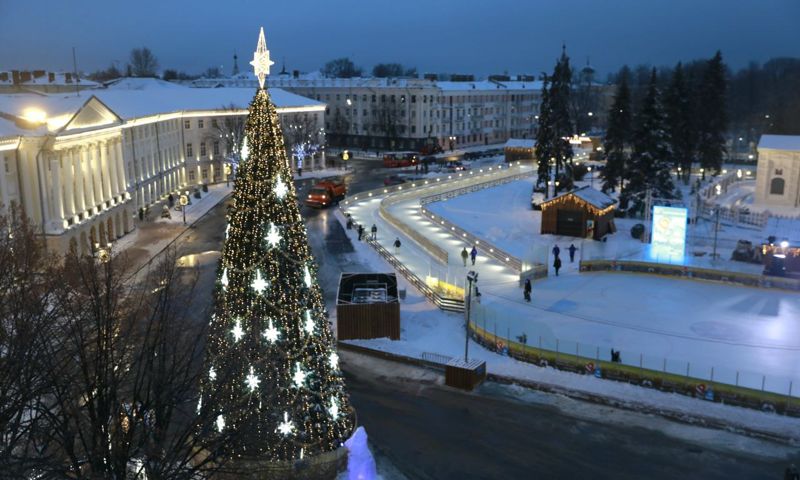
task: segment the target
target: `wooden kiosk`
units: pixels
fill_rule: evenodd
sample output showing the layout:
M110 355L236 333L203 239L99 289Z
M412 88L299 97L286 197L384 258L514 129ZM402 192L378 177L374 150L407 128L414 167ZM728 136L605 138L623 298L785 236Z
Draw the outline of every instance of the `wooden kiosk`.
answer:
M612 198L596 189L585 186L562 194L541 203L542 216L541 227L541 234L553 234L600 240L606 235L615 232L614 215L616 201Z
M394 273L342 273L340 277L339 288L337 296L337 336L338 340L382 338L387 337L393 340L400 340L400 306L398 296L397 280Z

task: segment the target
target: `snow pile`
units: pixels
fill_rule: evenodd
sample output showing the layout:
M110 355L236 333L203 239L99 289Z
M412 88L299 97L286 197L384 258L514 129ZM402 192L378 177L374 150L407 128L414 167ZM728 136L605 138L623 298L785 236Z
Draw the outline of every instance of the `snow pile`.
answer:
M366 432L363 427L358 427L350 439L344 442L348 450L348 468L345 475L347 480L376 480L380 478L377 473L376 463L369 449Z

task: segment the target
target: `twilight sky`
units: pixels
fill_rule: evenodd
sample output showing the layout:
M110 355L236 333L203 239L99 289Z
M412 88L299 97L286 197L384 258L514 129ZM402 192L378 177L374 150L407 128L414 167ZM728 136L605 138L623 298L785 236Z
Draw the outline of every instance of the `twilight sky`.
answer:
M211 66L221 66L229 74L234 49L239 53L239 66L248 69L260 25L265 26L268 47L279 64L285 56L288 69L315 70L330 59L347 55L368 71L377 62L397 62L418 67L419 72L500 73L536 73L551 69L563 40L574 63L584 64L588 56L602 76L625 63L664 65L711 55L719 48L730 67L739 68L751 60L762 61L778 56L800 57L800 0L331 0L33 0L0 0L0 70L37 68L55 70L72 69L71 46L76 46L79 70L92 71L117 61L124 67L132 47L147 46L157 55L161 67L199 73Z

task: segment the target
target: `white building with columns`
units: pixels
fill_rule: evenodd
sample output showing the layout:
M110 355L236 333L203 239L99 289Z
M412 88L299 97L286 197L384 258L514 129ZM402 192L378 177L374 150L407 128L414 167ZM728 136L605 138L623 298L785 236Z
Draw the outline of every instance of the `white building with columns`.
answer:
M762 135L758 145L758 162L756 180L755 203L772 207L784 207L783 213L800 214L800 135Z
M227 117L244 117L254 92L250 88L194 89L153 79L125 79L104 89L86 90L76 94L24 94L0 95L0 184L0 200L5 208L13 205L20 206L46 238L48 246L62 252L73 246L80 252L89 254L95 244L106 246L137 227L139 210L191 186L225 181L225 152L217 122ZM277 89L271 89L270 93L281 117L309 116L321 130L324 124L324 104Z

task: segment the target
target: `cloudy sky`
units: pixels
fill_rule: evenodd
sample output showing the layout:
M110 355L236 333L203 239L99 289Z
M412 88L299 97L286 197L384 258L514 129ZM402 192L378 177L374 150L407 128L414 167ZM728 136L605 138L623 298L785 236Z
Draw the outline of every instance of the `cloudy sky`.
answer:
M800 0L333 0L35 0L0 0L0 70L41 68L55 70L72 69L71 47L77 47L79 70L90 71L115 63L126 65L132 47L147 46L157 55L161 66L197 73L215 65L230 71L233 51L239 52L241 66L246 66L254 50L259 26L265 26L268 47L279 63L285 57L288 69L315 70L330 59L347 55L366 69L379 62L397 62L418 67L419 72L503 73L536 73L551 69L564 41L574 62L582 65L588 59L603 75L625 64L651 63L659 66L711 55L718 49L733 68L779 56L800 56Z

